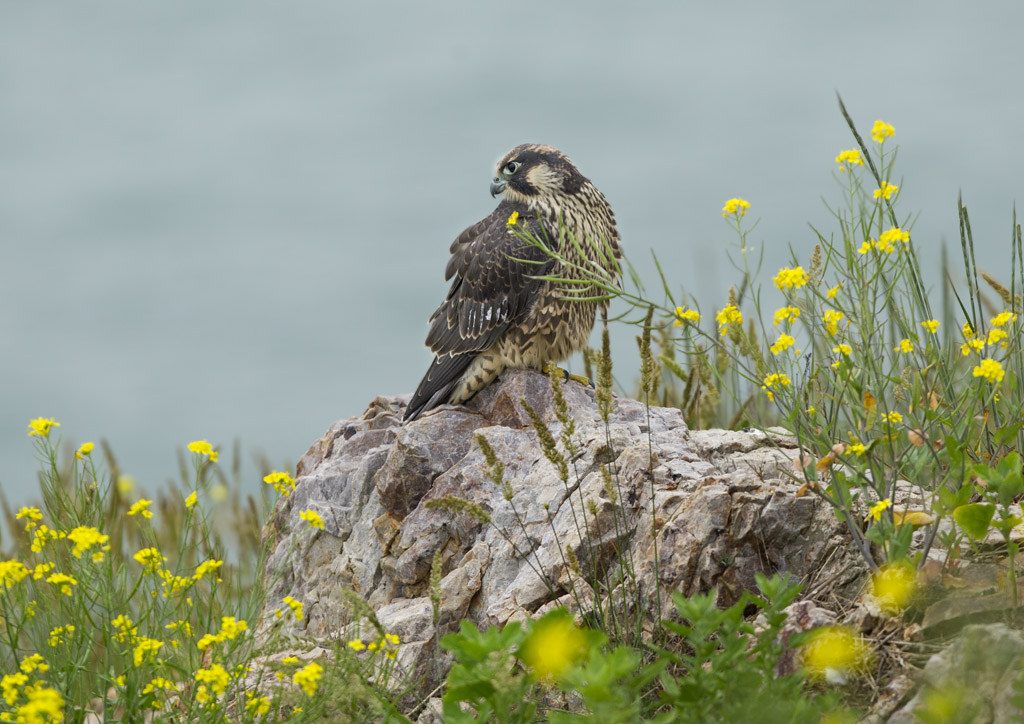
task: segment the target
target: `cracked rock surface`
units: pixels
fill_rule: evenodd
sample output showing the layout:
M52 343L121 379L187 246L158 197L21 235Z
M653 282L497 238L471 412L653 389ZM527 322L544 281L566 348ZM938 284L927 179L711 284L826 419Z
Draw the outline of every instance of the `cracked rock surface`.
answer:
M532 616L557 602L574 607L602 596L569 568L570 550L583 570L605 570L613 580L621 559L632 561L645 618L672 611L671 593L713 592L719 604L727 607L755 585L755 573L785 572L806 583L805 596L821 585L855 599L866 570L841 523L823 501L812 495L797 497L799 486L787 476L796 453L795 441L782 434L716 430L690 431L677 409L651 407L627 398L616 398L608 426L600 419L592 390L574 382L564 384L564 396L575 425L576 453L565 484L545 456L519 400L526 399L559 437L548 377L532 371L510 370L464 407L444 407L403 426L406 396L377 397L360 417L335 422L299 461L295 492L279 501L267 530L275 545L266 566L270 594L263 620L321 641L344 635L353 617L341 591L355 590L375 611L384 628L400 637L399 662L430 680L440 676L429 588L430 565L437 550L443 563L439 631L443 636L466 618L484 627ZM442 510L428 510L426 501L450 495L474 502L490 514L490 523ZM510 501L492 480L474 434L484 435L497 454L512 492ZM286 595L305 602L305 621L276 621L272 612ZM298 517L307 508L319 512L325 529L316 531ZM600 468L606 463L616 488L611 497Z

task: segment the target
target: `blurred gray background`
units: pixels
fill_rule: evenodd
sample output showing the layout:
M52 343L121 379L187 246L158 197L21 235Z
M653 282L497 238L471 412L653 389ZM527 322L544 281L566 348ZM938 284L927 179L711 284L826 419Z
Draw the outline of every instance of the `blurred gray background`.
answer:
M981 264L999 273L1007 260L1012 204L1023 197L1021 3L936 2L500 3L209 2L202 0L39 3L4 0L0 13L0 486L17 503L34 491L36 462L25 429L31 417L55 417L65 441L109 440L126 471L151 490L176 473L175 450L194 439L264 451L274 463L294 462L335 419L359 414L375 395L413 391L430 358L422 345L428 316L447 290L442 275L453 236L494 208L487 189L495 161L518 142L543 142L562 148L605 193L616 211L626 252L654 287L650 250L656 251L673 283L698 298L706 311L722 304L734 275L724 253L732 236L719 211L726 199L739 195L753 204L748 219L762 219L750 241L766 247L769 276L795 251L804 260L815 242L807 222L831 230L821 196L837 201L833 157L854 144L836 107L838 90L865 135L877 117L894 125L900 147L901 215L919 212L914 243L934 260L944 239L959 258L955 202L960 188L972 213ZM246 487L259 488L256 465L246 462ZM629 333L619 333L616 347L631 348Z

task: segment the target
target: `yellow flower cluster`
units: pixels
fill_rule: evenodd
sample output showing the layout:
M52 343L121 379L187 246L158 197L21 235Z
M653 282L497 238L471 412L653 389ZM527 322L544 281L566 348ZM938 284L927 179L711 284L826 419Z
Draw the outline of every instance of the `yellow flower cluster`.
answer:
M43 680L36 680L31 683L27 674L37 671L44 672L50 667L41 663L42 657L34 655L22 661L21 669L18 673L4 675L0 681L0 692L10 711L0 712L0 720L28 724L61 724L64 719L64 700L58 691L47 686ZM26 662L33 662L26 667Z
M883 181L881 188L874 190L874 198L877 199L881 198L888 200L899 191L899 186Z
M26 522L25 527L27 531L31 531L43 517L39 509L35 507L22 507L16 515L16 519L20 520L25 518Z
M558 678L572 665L578 661L585 655L587 641L585 633L575 625L569 615L539 620L520 648L520 657L532 670L535 675L542 678Z
M319 663L312 662L295 672L293 679L294 683L297 685L310 697L314 696L318 687L318 683L322 676L323 668Z
M884 511L893 505L890 497L879 501L874 505L873 505L868 514L867 518L871 520L879 521Z
M286 497L295 489L295 480L285 472L274 471L263 478L264 483L268 484L273 486L276 492Z
M94 448L94 442L85 442L77 450L75 455L76 459L83 460L90 455Z
M513 211L511 215L507 218L507 226L512 226L516 225L518 221L519 215L518 211Z
M303 603L290 596L285 596L281 601L289 607L296 620L302 621L303 617ZM282 618L284 614L281 609L275 609L275 616L278 618Z
M857 670L865 665L869 657L870 648L866 642L850 628L843 626L829 626L815 630L802 649L804 665L813 676L842 681L847 673Z
M58 587L63 595L72 596L72 586L77 585L78 581L71 575L62 573L56 573L45 578L46 582L51 583Z
M194 581L199 582L208 573L214 573L223 565L223 561L214 559L210 559L198 565L192 577Z
M733 198L728 200L723 208L722 213L723 217L727 217L738 213L740 217L745 216L746 210L750 208L750 203L743 199L739 198Z
M211 462L216 462L219 454L207 440L200 440L190 442L187 447L190 452L208 457Z
M909 338L903 338L899 343L893 350L899 353L906 354L912 352L914 348L913 343Z
M163 562L167 560L156 547L142 549L133 555L134 559L143 566L145 573L156 573L161 567Z
M107 543L110 537L102 533L94 527L79 526L68 533L66 538L75 544L72 553L77 558L81 558L82 553L86 551L91 547L95 545L101 546L101 550L97 551L92 554L92 558L95 563L103 560L104 552L109 551L110 547Z
M1001 363L991 358L986 358L981 361L979 365L974 367L973 372L973 377L981 377L987 380L991 384L997 383L1003 380L1005 373L1002 367Z
M201 705L206 705L225 692L230 681L230 674L219 664L214 664L208 668L199 668L195 674L195 681L200 684L196 692L196 699Z
M700 323L700 314L695 310L688 310L681 306L675 309L676 318L674 321L674 326L681 327L685 321L694 324Z
M133 651L133 662L135 667L140 667L144 663L153 659L158 651L163 646L163 642L159 640L146 637L139 637Z
M322 518L315 510L308 509L300 512L300 519L307 521L310 527L317 529L324 529L324 524Z
M800 315L800 311L797 307L791 306L787 306L778 309L774 312L773 327L783 322L793 323Z
M841 282L835 286L828 289L826 295L828 299L834 299L837 295L842 286L842 282Z
M770 350L775 356L787 349L795 343L795 339L791 336L787 334L783 334L778 337L775 343L770 346ZM799 354L800 350L797 350L797 354Z
M860 151L856 149L843 151L836 157L835 161L839 166L839 171L844 172L847 170L847 166L852 167L853 165L864 166L864 161Z
M140 499L130 507L127 514L130 516L140 515L148 519L153 517L152 511L148 510L149 505L153 502L152 500Z
M774 400L773 388L779 388L791 385L791 380L786 374L778 373L773 373L764 378L761 389L764 390L769 400Z
M40 417L30 421L28 429L28 436L33 436L48 437L50 430L54 427L59 427L60 423L51 418L44 418Z
M55 627L49 632L48 643L52 648L66 642L66 637L68 638L74 633L76 629L74 625L65 625Z
M886 138L894 136L894 127L890 124L886 123L881 120L876 120L871 131L871 135L874 140L879 143L884 143Z
M773 279L776 288L783 289L799 288L803 286L807 283L807 279L805 271L799 266L792 268L782 268Z
M237 620L233 617L222 617L221 630L216 634L205 634L197 643L197 647L201 652L213 644L236 638L238 635L247 630L247 622L243 620Z
M742 314L736 306L729 304L716 315L715 319L719 326L719 331L721 336L725 336L729 324L741 324L743 320Z
M883 420L891 424L898 424L902 422L903 418L900 413L895 411L890 411L887 415L883 416Z
M844 313L833 309L829 309L824 312L823 319L826 329L831 336L836 336L838 333L838 323L844 319L845 317Z
M922 320L921 325L924 329L933 334L937 333L940 324L938 320L933 319L929 320L923 321Z

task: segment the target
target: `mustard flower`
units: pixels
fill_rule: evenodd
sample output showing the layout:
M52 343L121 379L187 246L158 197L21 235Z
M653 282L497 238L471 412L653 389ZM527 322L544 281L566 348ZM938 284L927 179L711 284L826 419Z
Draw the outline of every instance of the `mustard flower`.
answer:
M316 662L312 662L295 672L293 676L293 681L297 685L310 697L314 696L323 672L323 667Z
M191 509L196 505L197 501L197 491L192 491L192 493L185 498L185 505L187 509Z
M19 667L22 672L26 674L31 674L37 671L44 674L50 667L41 655L37 653L29 656L23 659Z
M27 724L61 724L65 719L65 703L63 697L57 690L43 685L43 681L37 681L34 686L27 686L24 693L27 699L26 703L17 706L13 712L13 718L10 718L12 713L6 712L0 715L0 719L7 717L9 721L23 722Z
M899 241L908 243L910 239L909 232L898 227L894 227L885 231L880 234L878 244L881 249L883 244L891 248L894 242Z
M162 555L158 549L154 547L139 550L136 554L132 557L145 568L145 572L150 573L156 572L167 559Z
M199 564L193 576L193 580L199 582L207 573L211 573L216 571L223 565L223 561L211 559Z
M856 455L863 455L866 451L866 446L858 442L849 445L847 449L851 452Z
M90 455L94 448L95 447L93 442L85 442L77 450L75 455L76 459L82 460L86 457Z
M285 472L274 471L263 478L264 483L268 484L273 486L276 492L286 497L295 489L295 480Z
M25 526L27 531L32 530L43 517L41 511L35 507L25 507L23 506L16 515L16 519L20 520L25 518L26 522Z
M121 642L129 643L134 645L138 641L137 628L132 620L127 616L122 614L113 619L111 626L119 631L113 635L114 640Z
M774 344L770 346L770 350L775 356L787 349L795 343L795 339L791 336L787 334L781 334Z
M761 389L764 390L769 400L774 400L773 388L779 387L779 388L791 385L791 380L787 375L780 373L773 373L764 378Z
M743 199L739 198L733 198L728 200L723 208L722 212L723 218L738 213L740 217L745 216L746 210L750 208L750 203Z
M153 513L148 510L148 506L154 501L145 499L140 499L132 505L128 511L128 515L141 515L145 518L153 518Z
M52 540L57 540L65 536L61 532L51 529L44 524L40 524L33 532L33 541L29 548L34 552L41 552L47 543Z
M1008 333L1002 328L997 327L989 330L989 332L985 344L989 346L993 345L1002 340L1008 338Z
M191 638L193 635L191 624L185 620L179 620L165 625L165 629L173 631L179 631L187 638Z
M700 314L695 310L688 310L683 307L676 307L675 312L676 318L674 321L674 325L678 327L682 326L684 321L696 324L700 322Z
M55 564L51 562L37 564L33 569L32 574L33 580L40 580L46 576L49 572L55 568Z
M212 445L207 440L197 440L189 443L187 447L190 452L208 457L211 462L216 462L218 458L219 453L213 449Z
M876 120L871 131L871 135L874 140L879 143L884 143L886 138L894 136L894 130L893 126L880 120Z
M393 645L397 646L400 642L399 636L395 634L385 634L384 637L387 642Z
M1001 382L1005 374L1003 369L1001 363L991 358L986 358L981 361L979 365L973 368L973 377L984 377L990 383L996 383Z
M288 606L289 606L296 620L303 620L303 603L290 596L286 596L281 600ZM283 615L283 614L281 609L275 609L275 616L280 619Z
M972 351L979 352L983 349L985 345L983 340L977 339L969 339L961 345L960 349L962 356L968 356Z
M60 423L51 418L44 418L40 417L30 421L28 429L28 436L33 436L48 437L50 430L54 427L59 427Z
M3 697L9 706L13 706L20 695L19 689L25 685L28 681L28 677L23 672L14 674L4 675L0 683L0 687Z
M300 519L307 521L312 528L320 529L324 529L324 524L322 518L315 510L308 509L300 512Z
M937 333L937 331L940 325L939 321L934 319L921 322L921 325L924 329L933 334Z
M127 475L119 475L116 482L117 490L121 496L128 496L135 488L135 481L134 477Z
M900 423L904 420L902 416L899 412L893 411L883 417L883 420L891 424L896 424Z
M46 582L51 583L60 588L61 593L67 596L72 596L72 586L77 585L78 581L73 576L62 573L56 573L46 577Z
M862 245L857 250L859 254L863 255L868 253L876 244L874 239L869 239L864 241Z
M785 321L792 324L800 315L800 311L798 308L791 306L787 306L777 309L774 313L773 325L777 326L779 324Z
M135 667L140 667L146 661L151 660L163 645L162 641L145 637L140 637L133 651L133 662Z
M517 211L513 211L511 215L507 218L507 226L513 226L517 224L519 215Z
M736 306L729 304L717 314L715 319L719 326L720 335L725 336L729 324L741 324L743 320L742 314Z
M975 332L970 322L965 322L962 326L962 333L965 339L970 339L975 336Z
M845 680L846 673L863 667L869 657L870 648L860 636L849 627L841 626L827 626L815 630L802 649L803 663L812 675L839 683Z
M826 295L828 299L834 299L838 293L842 286L842 282L841 282L835 286L828 289Z
M94 545L105 545L109 539L109 536L101 533L94 527L79 526L68 533L67 538L75 544L72 552L77 558L81 558L81 554Z
M838 332L838 323L844 319L845 317L844 313L833 309L829 309L824 312L823 319L826 329L831 336L835 336Z
M245 706L246 713L252 716L262 716L267 714L271 707L271 701L268 697L252 694L250 694Z
M48 643L52 647L54 647L65 642L67 637L74 633L76 629L74 625L66 625L53 628L49 633Z
M907 607L917 590L917 584L915 567L908 562L888 563L872 576L872 595L881 605L882 609L888 613L897 613Z
M897 347L894 348L894 351L905 354L912 352L914 348L913 343L910 339L906 338L902 338Z
M360 651L366 649L366 645L362 641L357 639L348 642L348 646L355 651Z
M178 688L174 682L163 677L157 676L144 686L141 693L145 695L161 690L173 691Z
M799 288L805 285L807 281L806 274L800 265L794 268L782 268L779 272L773 279L776 288L781 289Z
M891 498L885 498L887 499L880 500L875 504L872 507L869 512L867 517L872 520L879 521L882 515L885 510L892 506L892 502Z
M24 579L31 571L19 561L15 560L0 561L0 582L5 588L9 588Z
M1000 327L1004 326L1008 323L1017 321L1017 315L1009 311L1004 311L990 320L991 325L994 327Z
M892 196L898 192L900 186L883 181L881 188L874 190L874 199L884 198L886 200L890 199Z
M843 151L836 157L835 161L839 166L839 170L845 173L847 165L851 167L854 165L863 166L864 162L860 151L856 149Z
M848 344L842 343L837 346L832 348L832 352L840 354L844 356L849 356L852 352L852 347Z
M219 664L213 664L210 668L199 668L195 674L195 679L199 685L196 695L196 699L201 704L205 704L211 701L214 696L218 696L224 693L230 681L230 674Z

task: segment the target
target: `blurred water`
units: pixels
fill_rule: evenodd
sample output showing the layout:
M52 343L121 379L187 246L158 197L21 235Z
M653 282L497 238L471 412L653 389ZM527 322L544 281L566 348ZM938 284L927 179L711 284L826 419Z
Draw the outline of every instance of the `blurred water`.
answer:
M807 222L830 229L821 195L836 199L832 158L853 145L834 103L838 89L864 132L880 117L896 126L902 172L901 214L920 212L914 242L927 253L957 239L955 201L960 188L972 212L981 265L1004 271L1013 201L1022 197L1021 4L940 2L627 4L591 2L528 3L139 2L87 3L2 3L0 12L0 486L18 503L33 489L35 463L24 428L33 416L56 417L66 441L109 439L126 469L152 490L175 471L174 449L196 438L263 449L274 461L295 460L332 420L359 413L376 394L412 391L430 358L422 346L427 317L444 293L443 270L451 238L494 207L487 191L494 161L517 142L545 142L565 150L607 195L617 213L626 251L652 283L651 249L674 281L709 307L721 304L732 276L722 242L731 238L719 212L725 199L742 195L762 221L751 239L766 245L768 272L785 263L790 245L805 260L815 240ZM628 359L629 332L620 332L615 344ZM258 486L254 466L246 465L251 490Z

